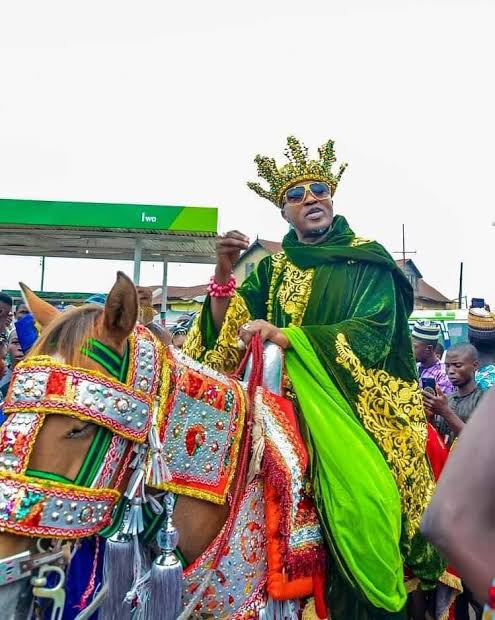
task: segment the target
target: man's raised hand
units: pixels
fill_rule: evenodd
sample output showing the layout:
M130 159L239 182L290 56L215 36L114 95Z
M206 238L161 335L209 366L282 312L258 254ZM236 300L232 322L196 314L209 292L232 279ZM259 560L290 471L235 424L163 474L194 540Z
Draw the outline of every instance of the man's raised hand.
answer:
M238 261L240 257L241 252L245 250L249 247L249 238L239 231L235 230L216 237L216 251L217 259L215 276L217 281L222 284L228 282L232 272L233 268Z

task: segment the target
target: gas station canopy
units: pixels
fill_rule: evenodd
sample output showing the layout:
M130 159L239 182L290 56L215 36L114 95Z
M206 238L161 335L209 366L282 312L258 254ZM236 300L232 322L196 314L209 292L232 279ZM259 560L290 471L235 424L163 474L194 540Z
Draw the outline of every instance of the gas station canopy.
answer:
M204 207L72 202L60 202L28 200L0 199L0 253L12 255L58 257L150 261L214 263L215 251L214 239L217 229L217 209Z
M139 285L141 260L163 262L162 303L162 318L165 318L167 299L167 267L169 262L214 263L218 214L216 208L205 207L49 201L10 199L0 199L0 253L9 255L126 260L134 260L134 282Z

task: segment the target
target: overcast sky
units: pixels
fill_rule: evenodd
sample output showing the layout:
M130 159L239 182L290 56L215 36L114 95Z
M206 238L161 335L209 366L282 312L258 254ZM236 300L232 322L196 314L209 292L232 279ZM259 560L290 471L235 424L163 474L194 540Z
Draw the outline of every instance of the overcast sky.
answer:
M359 235L380 240L390 251L401 250L401 224L406 224L408 249L418 251L414 259L426 280L449 297L457 296L459 263L465 261L465 294L485 297L495 306L494 251L494 117L495 3L490 0L253 0L244 3L222 0L157 1L97 0L0 0L0 197L218 206L221 231L236 227L255 238L280 239L287 230L276 208L247 189L244 182L257 177L252 158L258 152L281 158L287 135L294 133L313 150L329 137L336 139L337 160L350 162L335 198L335 206ZM46 289L106 291L120 263L47 259ZM15 288L20 278L36 289L40 280L39 259L0 257L0 288ZM212 267L175 265L169 269L170 284L196 284L206 281ZM160 284L162 266L148 264L142 269L143 284Z

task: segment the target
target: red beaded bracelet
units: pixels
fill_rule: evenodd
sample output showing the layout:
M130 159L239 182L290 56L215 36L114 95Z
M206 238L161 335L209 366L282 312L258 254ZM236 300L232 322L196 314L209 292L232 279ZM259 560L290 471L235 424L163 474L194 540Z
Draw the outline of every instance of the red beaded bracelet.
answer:
M215 276L211 276L209 284L207 288L207 291L211 297L224 298L233 297L236 289L236 278L232 274L227 284L221 284L217 282Z

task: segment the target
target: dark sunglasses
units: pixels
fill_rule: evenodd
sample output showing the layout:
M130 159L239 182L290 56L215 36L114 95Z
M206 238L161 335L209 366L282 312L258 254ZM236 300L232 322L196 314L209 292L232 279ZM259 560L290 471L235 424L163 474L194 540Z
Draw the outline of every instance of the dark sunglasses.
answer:
M322 200L330 196L331 191L329 185L324 182L313 182L296 186L289 188L285 193L285 199L286 203L293 206L298 205L303 203L306 197L308 190L316 200Z

